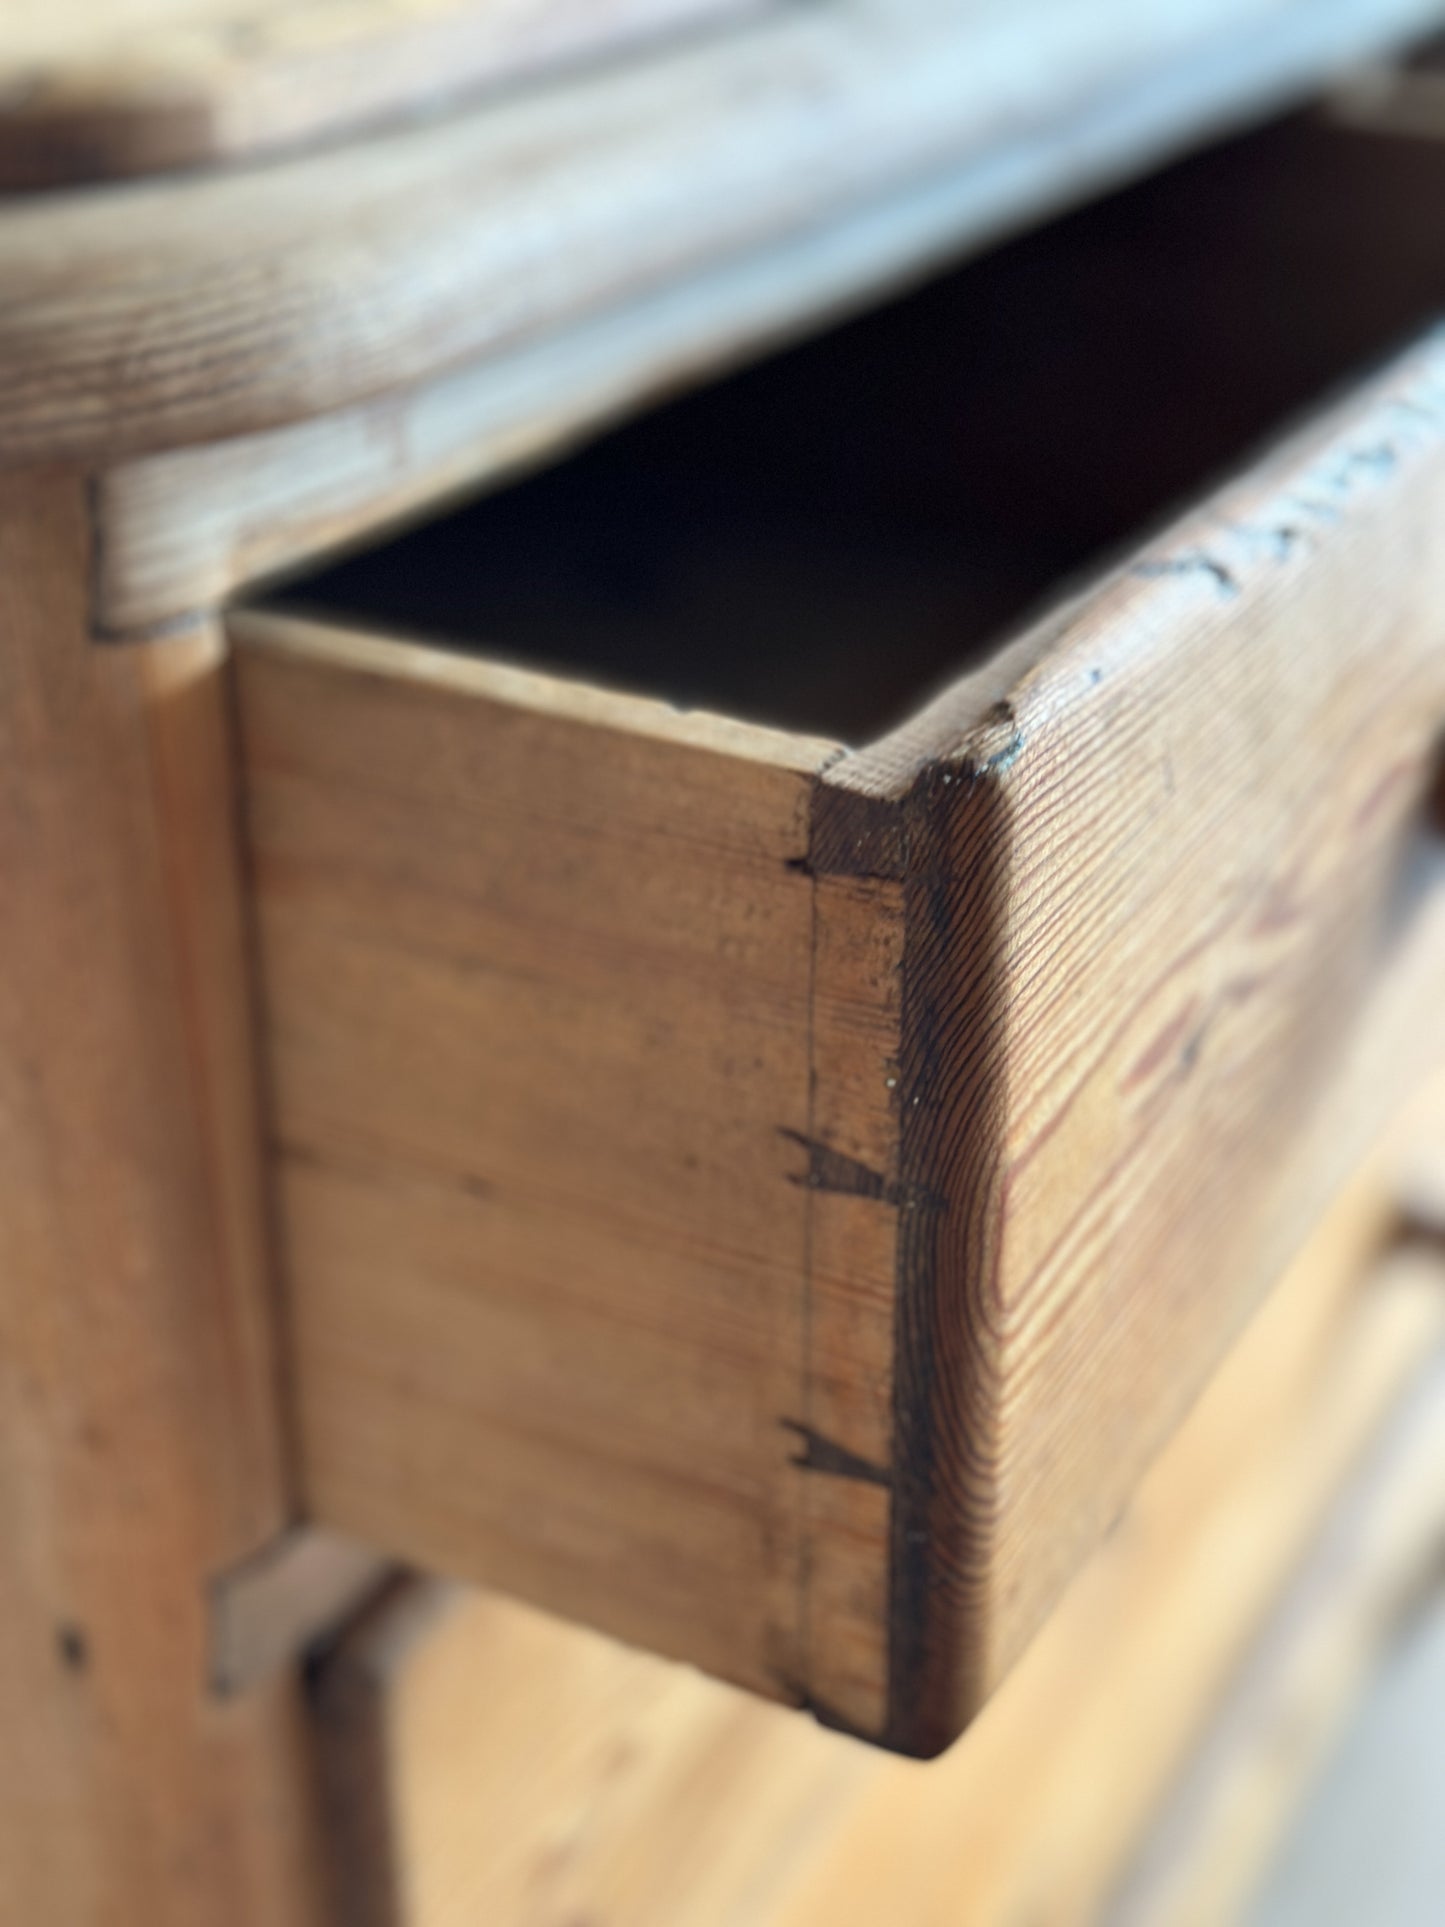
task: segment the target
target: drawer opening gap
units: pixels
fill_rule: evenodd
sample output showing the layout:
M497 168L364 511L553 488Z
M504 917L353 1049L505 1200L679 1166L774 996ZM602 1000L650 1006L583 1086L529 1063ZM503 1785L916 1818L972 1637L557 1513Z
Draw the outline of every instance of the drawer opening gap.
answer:
M266 605L394 633L583 681L855 743L875 739L938 687L985 658L999 639L1330 391L1393 349L1445 308L1445 144L1353 131L1305 114L1221 145L945 273L914 291L630 420L579 451L271 592Z

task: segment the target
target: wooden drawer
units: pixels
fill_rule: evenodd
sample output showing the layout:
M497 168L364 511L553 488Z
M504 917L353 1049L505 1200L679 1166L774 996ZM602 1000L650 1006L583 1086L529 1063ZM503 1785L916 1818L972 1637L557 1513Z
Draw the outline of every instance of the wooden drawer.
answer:
M911 1752L945 1746L1007 1673L1357 1155L1441 1045L1445 902L1427 804L1445 708L1445 345L1419 331L1445 295L1441 152L1299 125L1235 144L1091 209L292 593L310 613L239 613L237 679L299 1429L309 1505L321 1521L431 1569L487 1581ZM1342 397L1261 456L1253 448L1331 387ZM1138 529L1220 472L1199 506L1153 536Z
M366 1927L457 1927L473 1921L551 1927L582 1919L638 1927L835 1927L852 1922L1098 1922L1172 1787L1187 1798L1200 1736L1222 1691L1257 1662L1244 1663L1301 1553L1391 1429L1386 1412L1425 1380L1445 1334L1445 1276L1437 1254L1370 1255L1384 1225L1377 1198L1361 1193L1339 1209L1245 1336L985 1717L947 1759L926 1768L858 1746L695 1674L499 1598L430 1583L403 1588L344 1636L318 1673L318 1707L344 1919ZM1412 1515L1418 1525L1445 1518L1445 1477L1438 1458ZM1161 1923L1177 1912L1143 1910L1127 1917ZM1234 1918L1221 1907L1181 1918Z

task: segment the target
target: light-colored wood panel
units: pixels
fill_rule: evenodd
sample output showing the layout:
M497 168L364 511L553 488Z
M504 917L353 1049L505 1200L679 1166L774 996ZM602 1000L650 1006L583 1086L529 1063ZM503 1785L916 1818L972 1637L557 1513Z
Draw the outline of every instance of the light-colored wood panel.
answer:
M746 9L760 0L347 0L53 0L0 21L0 188L84 182L238 159L283 147L343 135L394 117L445 108L479 87L527 78L557 63L626 50L649 33Z
M235 859L222 772L206 769L222 732L214 638L178 640L168 661L93 647L84 603L93 536L81 479L23 474L0 485L0 870L5 892L5 962L0 977L0 1552L0 1726L12 1739L0 1768L0 1920L106 1927L319 1921L314 1816L306 1735L294 1677L223 1705L209 1691L209 1581L286 1517L280 1430L254 1208L256 1125L242 1061L248 1011L228 950L236 924Z
M948 0L831 0L828 6L780 9L739 30L502 101L466 117L272 167L62 196L14 197L0 213L0 461L119 455L239 434L345 407L547 333L736 254L781 240L926 177L965 172L976 184L970 212L959 206L959 245L1086 194L1213 127L1261 114L1355 56L1427 26L1437 9L1427 0L1198 0L1172 8L970 5Z
M1395 1274L1361 1287L1391 1220L1386 1194L1371 1179L1342 1203L1242 1341L1061 1609L979 1724L948 1757L925 1768L863 1748L697 1676L499 1599L430 1587L398 1599L349 1634L331 1660L322 1690L323 1741L338 1798L335 1844L372 1927L455 1927L474 1919L552 1927L580 1918L659 1927L821 1927L902 1918L921 1927L1026 1919L1091 1922L1330 1497L1445 1330L1439 1283Z
M1197 1756L1170 1798L1106 1913L1110 1927L1196 1927L1248 1917L1249 1902L1376 1673L1426 1597L1436 1592L1445 1540L1445 1379L1438 1356L1386 1425L1340 1499L1211 1722ZM1395 1288L1445 1292L1445 1251L1418 1245L1391 1258Z
M304 1480L318 1518L422 1564L486 1578L773 1692L798 1692L798 1469L784 1420L801 1418L808 1105L811 887L804 873L810 775L831 748L412 650L253 616L238 620L240 704L267 1008Z

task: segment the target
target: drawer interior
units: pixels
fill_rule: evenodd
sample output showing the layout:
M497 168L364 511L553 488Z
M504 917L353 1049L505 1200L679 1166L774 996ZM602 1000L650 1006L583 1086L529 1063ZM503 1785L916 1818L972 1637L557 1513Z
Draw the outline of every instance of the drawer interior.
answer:
M668 700L857 743L877 736L1011 627L1314 402L1428 323L1445 301L1438 209L1445 191L1445 143L1375 136L1303 117L1221 146L938 278L889 304L660 407L558 462L272 592L285 606Z

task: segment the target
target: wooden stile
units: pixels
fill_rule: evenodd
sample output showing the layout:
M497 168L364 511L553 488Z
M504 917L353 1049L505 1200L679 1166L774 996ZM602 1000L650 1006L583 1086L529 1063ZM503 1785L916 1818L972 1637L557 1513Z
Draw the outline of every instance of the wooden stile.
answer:
M160 654L95 649L85 606L93 528L81 478L27 473L0 483L0 846L6 929L0 1003L0 1494L7 1526L0 1547L0 1726L10 1738L0 1776L0 1922L18 1927L40 1922L115 1923L117 1927L313 1927L323 1918L309 1739L294 1671L228 1703L208 1683L210 1582L281 1527L290 1508L263 1224L258 1219L259 1148L239 903L221 656L215 631L173 638Z

